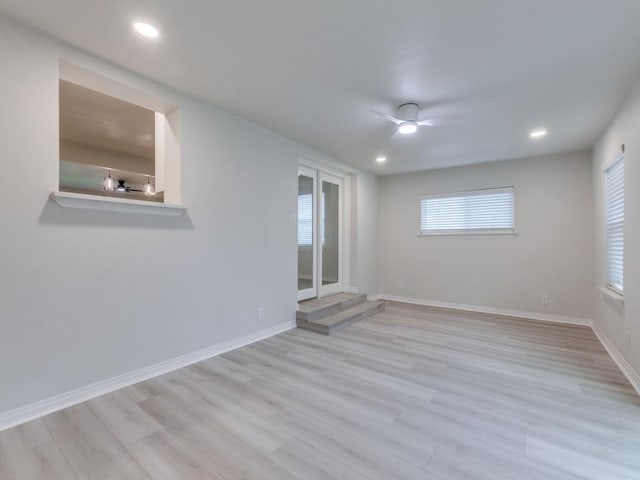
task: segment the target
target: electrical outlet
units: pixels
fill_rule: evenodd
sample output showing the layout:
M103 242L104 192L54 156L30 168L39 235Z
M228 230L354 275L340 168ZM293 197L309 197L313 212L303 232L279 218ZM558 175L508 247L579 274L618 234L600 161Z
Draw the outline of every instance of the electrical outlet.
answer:
M264 321L265 317L265 312L264 307L259 307L257 311L257 317L258 321Z
M399 282L399 287L400 289L404 289L404 282L405 281L401 280Z
M550 303L550 298L549 294L545 293L542 293L540 299L542 305L549 305Z

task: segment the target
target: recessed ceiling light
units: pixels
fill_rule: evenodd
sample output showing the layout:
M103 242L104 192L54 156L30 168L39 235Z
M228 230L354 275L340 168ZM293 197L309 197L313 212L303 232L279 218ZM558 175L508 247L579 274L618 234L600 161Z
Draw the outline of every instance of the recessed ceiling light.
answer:
M530 134L530 138L540 138L546 136L548 132L547 131L546 129L536 129L538 130L533 130Z
M376 158L376 162L379 163L384 163L388 160L387 159L385 156L379 156Z
M138 33L146 37L151 38L155 38L159 36L158 30L153 26L149 24L142 22L135 22L133 26Z
M402 134L412 134L416 132L417 130L417 123L412 121L408 121L401 123L398 128L398 132Z

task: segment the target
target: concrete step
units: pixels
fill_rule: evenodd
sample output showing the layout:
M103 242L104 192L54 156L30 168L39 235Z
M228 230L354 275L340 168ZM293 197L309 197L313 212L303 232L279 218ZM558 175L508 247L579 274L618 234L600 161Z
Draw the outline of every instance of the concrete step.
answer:
M296 314L297 320L310 321L314 321L341 311L352 306L366 302L366 294L338 293L330 296L302 301L298 305L298 310Z
M327 335L355 323L384 310L385 306L385 301L367 301L350 306L337 312L312 321L297 319L297 326L300 328L310 330Z

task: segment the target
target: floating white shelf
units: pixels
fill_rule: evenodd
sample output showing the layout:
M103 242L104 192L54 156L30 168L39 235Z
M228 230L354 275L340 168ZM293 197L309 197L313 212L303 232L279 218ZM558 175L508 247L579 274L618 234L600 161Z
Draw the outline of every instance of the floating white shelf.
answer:
M128 213L175 216L178 216L186 212L186 208L182 206L139 200L134 200L94 195L55 191L50 194L52 200L61 207L66 208L112 211Z

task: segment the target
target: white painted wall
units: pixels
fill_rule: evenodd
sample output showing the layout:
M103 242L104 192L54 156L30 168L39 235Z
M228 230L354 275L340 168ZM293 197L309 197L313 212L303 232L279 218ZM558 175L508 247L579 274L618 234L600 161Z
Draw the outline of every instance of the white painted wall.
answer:
M434 301L501 309L585 318L591 318L592 193L590 156L587 152L566 154L381 177L379 196L379 286L382 294ZM420 196L424 194L461 191L515 185L515 199L517 236L485 237L419 237ZM548 306L541 305L541 293L549 293L551 302ZM404 289L399 286L399 281L404 281Z
M594 149L593 159L594 221L594 284L592 290L594 309L594 323L635 371L640 380L640 144L636 143L640 132L640 82L634 90ZM620 144L626 144L625 161L625 235L624 266L624 306L612 301L597 289L606 283L606 249L604 215L604 180L603 167L620 154Z
M296 227L290 216L296 212L297 166L300 154L328 162L327 157L230 114L108 64L96 58L0 19L0 41L2 108L0 119L0 154L4 184L0 192L0 218L3 224L0 239L0 413L117 375L293 320L296 306ZM189 215L175 218L61 209L47 199L58 184L58 64L61 57L179 105L181 120L181 196ZM375 231L376 199L375 176L357 171L358 194L367 200L357 204L358 229ZM354 285L365 288L376 285L375 250L365 236L354 247ZM264 307L265 321L258 322L257 307Z
M352 241L357 247L351 254L351 275L354 280L353 285L358 287L360 292L374 295L379 292L378 271L379 265L378 230L379 214L378 210L379 178L373 175L353 177L352 191L354 191L354 201L352 207L352 219L356 228L352 229Z

